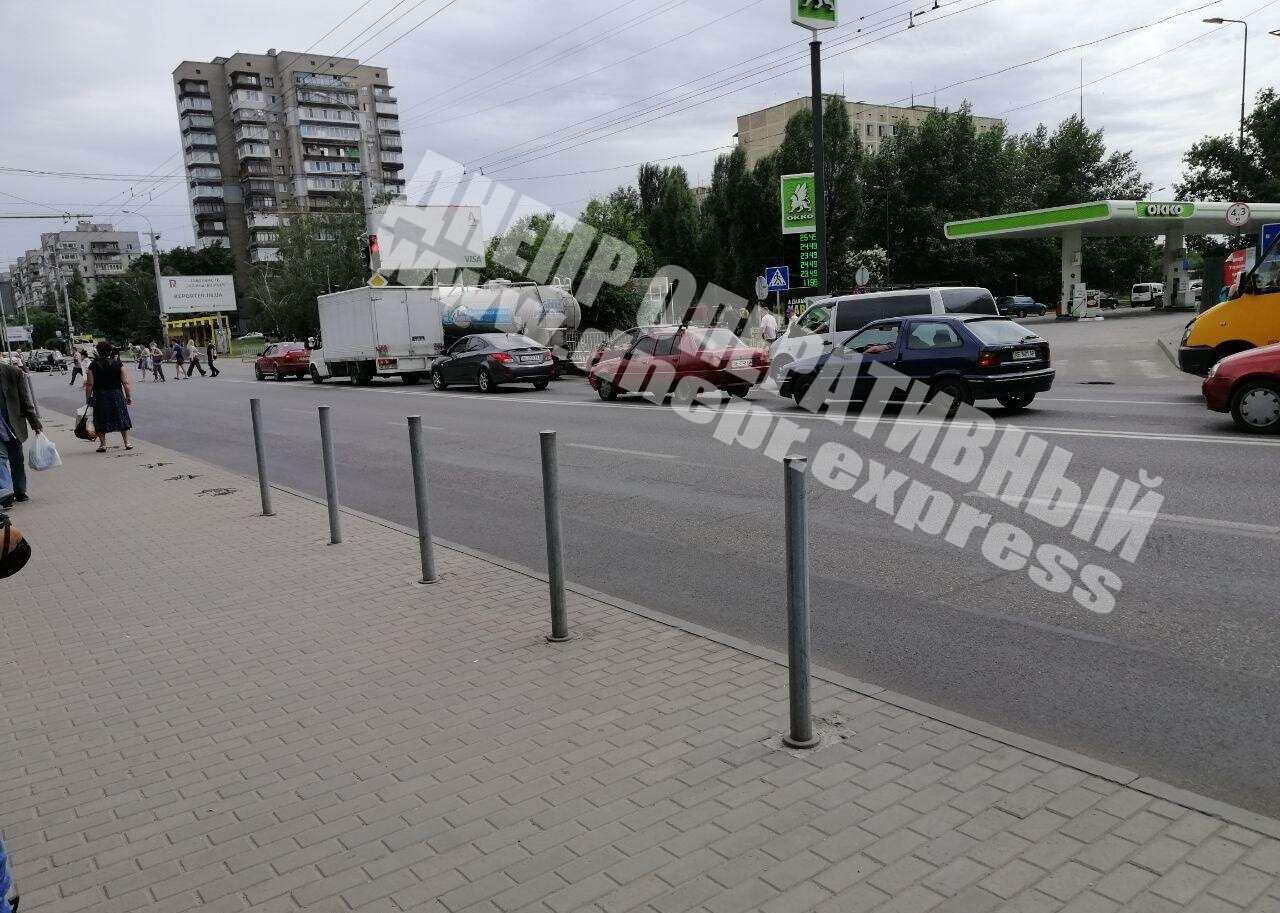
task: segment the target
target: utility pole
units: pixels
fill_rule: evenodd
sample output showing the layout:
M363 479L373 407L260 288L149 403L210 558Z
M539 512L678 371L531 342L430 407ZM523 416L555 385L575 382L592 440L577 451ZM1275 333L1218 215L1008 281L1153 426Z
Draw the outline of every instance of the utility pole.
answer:
M1244 189L1246 164L1245 130L1247 95L1248 24L1245 20L1214 17L1203 19L1204 23L1209 24L1222 25L1226 23L1242 25L1244 32L1244 38L1242 52L1242 84L1239 129L1239 157L1240 161L1239 188L1242 193Z
M160 265L160 258L157 243L159 236L155 231L149 217L137 211L130 212L125 209L125 213L142 218L147 222L153 266L153 272L157 297L158 317L163 326L165 313L163 301L162 276Z
M825 223L827 203L825 189L822 76L821 71L821 42L818 36L818 31L814 28L810 45L811 54L812 128L813 162L815 187L815 219L818 267L818 295L826 295L828 291L827 250Z

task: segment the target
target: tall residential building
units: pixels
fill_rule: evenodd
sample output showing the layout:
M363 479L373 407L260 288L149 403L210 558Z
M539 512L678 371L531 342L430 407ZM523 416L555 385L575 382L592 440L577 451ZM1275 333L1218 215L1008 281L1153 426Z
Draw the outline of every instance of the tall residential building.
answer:
M207 62L184 61L172 71L195 235L199 246L221 243L231 248L243 288L251 265L278 259L278 230L292 215L325 208L339 191L352 186L364 192L366 199L403 191L403 155L397 104L387 70L352 59L271 49L265 54L236 54Z
M738 144L745 150L748 168L781 146L787 122L795 113L811 110L811 98L803 97L738 117ZM919 126L930 113L938 110L932 106L918 105L903 107L880 105L862 101L846 101L850 122L864 149L870 152L878 152L883 140L893 135L896 129L903 125ZM1004 124L1001 119L981 116L972 116L977 132L986 132Z
M74 229L42 233L40 248L27 251L12 264L10 271L15 299L21 305L32 308L44 307L49 300L48 292L60 296L59 274L63 285L69 288L78 272L84 283L86 297L92 297L101 281L121 276L141 253L139 233L135 231L117 231L112 224L80 220Z

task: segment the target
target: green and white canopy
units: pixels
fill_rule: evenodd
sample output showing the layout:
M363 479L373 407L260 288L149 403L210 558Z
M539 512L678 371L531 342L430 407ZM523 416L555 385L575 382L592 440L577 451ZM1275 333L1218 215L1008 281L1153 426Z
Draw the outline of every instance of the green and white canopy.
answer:
M1228 234L1257 231L1264 224L1280 222L1280 203L1266 203L1122 201L1110 200L991 216L951 222L944 226L945 237L951 241L997 237L1020 238L1061 237L1066 231L1080 230L1084 236L1156 236L1180 231L1185 234ZM1232 221L1228 222L1228 211L1234 208Z

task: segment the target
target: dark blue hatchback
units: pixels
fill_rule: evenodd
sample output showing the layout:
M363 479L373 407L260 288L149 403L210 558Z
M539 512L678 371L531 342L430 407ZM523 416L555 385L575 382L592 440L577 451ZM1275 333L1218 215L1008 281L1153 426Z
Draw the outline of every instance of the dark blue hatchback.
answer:
M945 395L964 403L993 398L1007 409L1022 409L1031 403L1037 393L1050 390L1054 379L1048 343L1030 330L1006 318L982 315L929 315L879 320L852 334L830 352L792 364L780 382L780 393L801 402L821 374L823 387L838 390L852 400L866 400L875 381L869 367L877 362L926 387L930 396Z

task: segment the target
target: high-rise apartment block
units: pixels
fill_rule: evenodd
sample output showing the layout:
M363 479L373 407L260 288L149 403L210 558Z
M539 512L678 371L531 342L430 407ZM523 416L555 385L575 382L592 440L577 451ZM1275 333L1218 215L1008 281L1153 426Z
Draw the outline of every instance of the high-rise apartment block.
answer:
M243 288L251 265L278 259L278 229L293 216L332 205L335 195L347 188L359 189L367 202L387 193L402 194L404 162L397 103L386 69L346 58L271 49L265 54L236 54L207 62L183 61L173 72L191 212L198 246L221 243L232 250Z
M101 281L121 277L141 252L139 233L135 231L117 231L112 224L80 220L74 229L42 233L40 247L27 251L10 266L11 283L17 305L35 309L55 300L57 308L61 306L61 289L71 287L77 274L83 280L86 297L92 297Z

